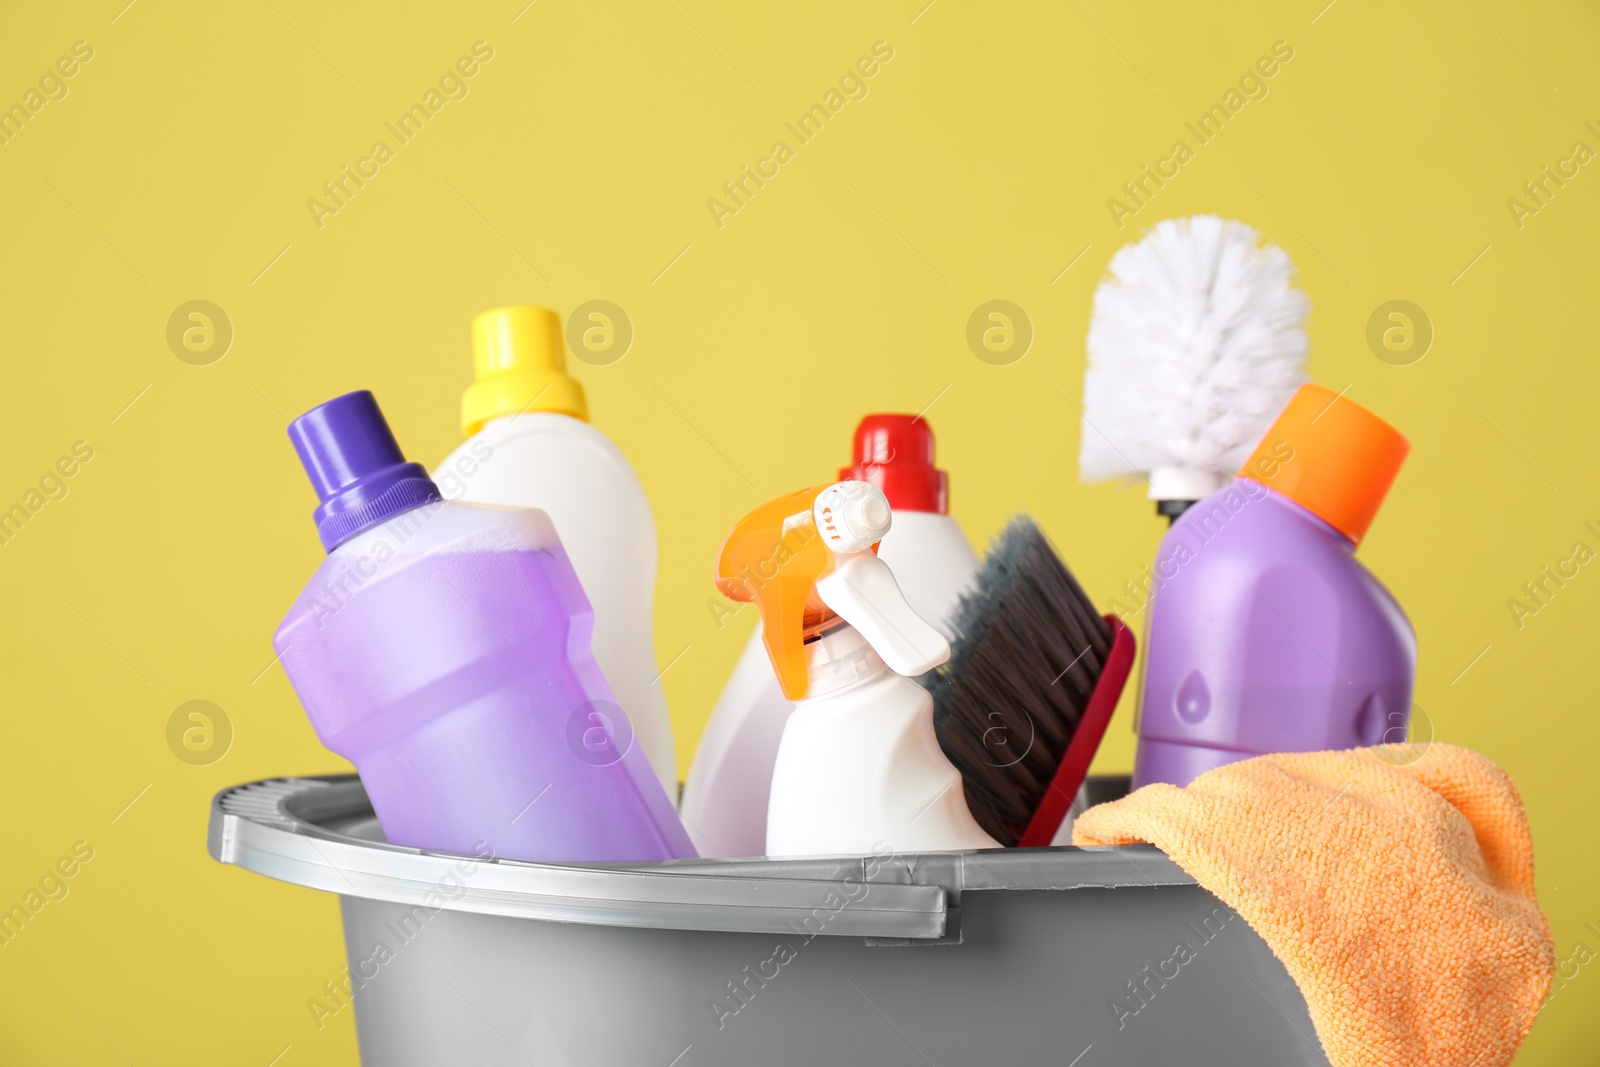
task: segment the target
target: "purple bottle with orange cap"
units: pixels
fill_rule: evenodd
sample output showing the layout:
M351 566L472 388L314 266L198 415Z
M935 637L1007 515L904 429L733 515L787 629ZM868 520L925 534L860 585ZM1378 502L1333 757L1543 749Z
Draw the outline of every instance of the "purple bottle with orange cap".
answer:
M1183 786L1212 768L1267 753L1332 750L1406 740L1415 672L1417 640L1396 599L1354 556L1410 448L1396 430L1354 401L1310 383L1295 394L1230 485L1193 505L1170 529L1157 555L1133 786L1162 782Z

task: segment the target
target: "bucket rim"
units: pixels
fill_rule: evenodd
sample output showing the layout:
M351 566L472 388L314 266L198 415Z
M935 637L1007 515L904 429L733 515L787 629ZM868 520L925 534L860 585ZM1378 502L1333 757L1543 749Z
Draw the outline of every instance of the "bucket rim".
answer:
M373 811L357 775L349 774L267 779L225 788L212 798L207 850L214 859L289 883L358 898L480 914L598 925L731 932L788 932L826 917L821 933L889 940L940 940L948 935L963 892L1194 885L1194 879L1152 846L1083 849L1064 847L791 859L691 859L652 863L540 863L412 848L364 838L354 831L371 823Z

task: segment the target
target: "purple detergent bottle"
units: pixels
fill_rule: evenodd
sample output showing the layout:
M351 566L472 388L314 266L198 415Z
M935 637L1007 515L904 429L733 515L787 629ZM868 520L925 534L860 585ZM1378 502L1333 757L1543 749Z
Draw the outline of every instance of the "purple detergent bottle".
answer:
M496 857L534 861L649 861L694 856L691 842L590 653L591 609L548 517L541 511L446 502L422 465L406 462L371 393L362 390L332 399L291 422L288 432L320 499L313 516L328 555L275 633L274 646L322 742L355 764L389 842L424 849L493 853Z
M1417 645L1411 626L1393 597L1353 556L1410 448L1403 436L1366 409L1320 386L1307 384L1294 395L1232 484L1191 506L1170 529L1157 555L1133 786L1162 782L1183 786L1210 769L1260 754L1330 750L1407 740Z

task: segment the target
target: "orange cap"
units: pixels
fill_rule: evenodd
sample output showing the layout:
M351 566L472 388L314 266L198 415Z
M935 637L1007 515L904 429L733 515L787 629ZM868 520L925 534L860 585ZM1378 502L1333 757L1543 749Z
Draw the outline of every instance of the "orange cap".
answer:
M827 486L821 485L784 495L753 510L733 528L720 550L716 568L716 586L728 599L758 604L763 622L763 641L786 699L793 701L805 697L809 684L803 638L807 625L822 621L831 613L816 595L816 582L834 568L833 555L815 525L812 508L817 497Z
M1357 545L1362 541L1410 449L1409 443L1397 430L1360 405L1320 385L1306 383L1298 389L1237 474L1279 492L1321 518Z

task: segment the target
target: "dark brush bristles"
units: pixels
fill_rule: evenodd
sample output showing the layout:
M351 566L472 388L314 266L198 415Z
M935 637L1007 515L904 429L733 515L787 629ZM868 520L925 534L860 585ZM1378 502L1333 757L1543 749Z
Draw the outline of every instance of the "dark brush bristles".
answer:
M1035 523L1025 515L1013 519L994 541L970 591L961 598L953 625L955 636L950 662L921 679L934 699L934 723L940 746L961 773L969 809L983 829L1006 847L1016 844L1045 795L1102 671L1114 634Z

